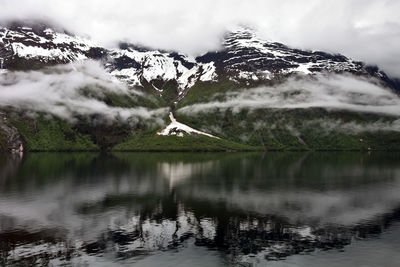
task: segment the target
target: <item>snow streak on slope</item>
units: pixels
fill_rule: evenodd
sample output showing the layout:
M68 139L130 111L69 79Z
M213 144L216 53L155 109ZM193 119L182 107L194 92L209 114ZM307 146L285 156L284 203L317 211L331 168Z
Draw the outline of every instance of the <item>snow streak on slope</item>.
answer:
M207 137L221 139L217 137L207 133L196 130L184 124L178 122L174 117L172 112L170 112L169 117L171 121L171 122L166 128L156 134L165 136L170 135L176 135L180 137L183 137L185 133L189 135L191 135L195 134L209 136Z

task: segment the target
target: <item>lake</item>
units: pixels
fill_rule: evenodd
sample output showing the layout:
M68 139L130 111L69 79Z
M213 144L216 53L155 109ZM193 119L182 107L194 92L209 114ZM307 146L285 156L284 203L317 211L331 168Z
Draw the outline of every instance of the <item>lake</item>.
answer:
M0 155L0 265L15 266L192 266L400 266L400 153L394 152L267 152L263 153L115 153L109 154L87 153L29 153L23 157Z

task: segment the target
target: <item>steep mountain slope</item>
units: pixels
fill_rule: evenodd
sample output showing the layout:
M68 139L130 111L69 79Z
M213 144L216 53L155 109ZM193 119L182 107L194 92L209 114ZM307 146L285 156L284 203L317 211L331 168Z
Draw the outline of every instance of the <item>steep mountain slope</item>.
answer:
M178 53L149 49L124 43L120 44L119 48L111 49L102 48L91 41L71 34L65 31L58 31L44 24L39 23L27 26L14 22L0 29L0 56L2 63L1 68L14 70L39 68L45 66L59 64L88 59L100 59L112 75L132 86L139 86L152 85L154 90L162 91L162 86L158 87L152 83L159 81L165 82L174 80L180 92L190 87L197 81L211 81L215 76L213 64L198 63L194 59Z
M125 43L120 43L119 47L114 49L105 49L88 39L76 36L63 30L58 30L42 23L28 24L14 22L0 28L0 58L2 62L1 69L29 69L87 59L100 59L112 75L133 86L145 86L150 85L155 90L163 91L163 84L173 81L176 85L178 94L191 87L200 81L219 81L227 77L230 80L247 84L258 84L281 79L294 74L303 74L307 75L322 72L349 73L375 77L383 81L390 87L395 88L397 83L388 78L386 74L375 67L366 65L361 62L355 61L338 54L334 55L318 51L307 51L290 48L282 44L268 41L259 38L253 29L242 27L227 34L220 51L210 53L194 58L178 53L152 49Z
M321 72L346 72L361 75L370 75L379 78L387 78L385 74L377 69L365 66L362 62L355 61L338 54L334 55L318 51L307 51L291 48L279 43L267 41L258 37L255 30L242 27L233 32L227 34L223 44L224 49L221 52L205 54L197 59L201 62L215 62L221 74L224 74L232 80L239 81L253 82L260 81L268 81L272 80L293 74L311 74Z
M258 37L256 31L245 27L227 33L219 51L207 53L195 58L175 52L152 49L127 43L120 43L116 49L105 48L86 38L76 36L64 30L41 23L29 23L13 22L0 27L0 72L7 76L7 72L41 69L59 64L92 60L98 60L107 72L133 90L140 90L139 97L112 94L100 97L106 105L125 108L143 107L152 109L165 108L164 126L144 127L145 121L134 126L118 122L118 126L100 124L95 127L78 118L79 123L57 122L59 131L72 133L85 141L76 147L81 147L92 140L91 149L115 147L120 150L170 150L180 146L185 151L204 147L211 151L215 143L219 141L218 149L254 149L400 149L400 115L399 84L377 68L348 58L342 55L295 49L282 44L264 40ZM168 106L184 129L193 129L188 131L165 128L168 114ZM35 132L22 127L23 135L27 140ZM68 133L57 135L60 140L70 138ZM202 131L205 135L198 139L192 139ZM156 134L169 132L167 136ZM17 119L18 125L25 125ZM62 148L68 148L68 141ZM223 139L212 138L207 135L218 137ZM43 142L34 147L42 147Z
M58 31L42 23L27 24L27 26L18 22L14 22L8 24L0 29L0 56L3 62L2 68L13 69L33 69L51 65L66 63L77 60L81 60L90 58L95 59L100 58L105 55L105 50L97 46L89 40L72 35L65 31Z
M160 83L174 80L177 85L179 93L192 86L198 81L212 81L215 75L213 63L199 63L194 60L182 54L165 52L156 50L151 50L130 45L121 44L119 49L110 50L109 53L111 60L106 63L106 67L111 71L111 74L133 86L143 86L149 83L156 90L162 92L163 86L157 87L154 83Z

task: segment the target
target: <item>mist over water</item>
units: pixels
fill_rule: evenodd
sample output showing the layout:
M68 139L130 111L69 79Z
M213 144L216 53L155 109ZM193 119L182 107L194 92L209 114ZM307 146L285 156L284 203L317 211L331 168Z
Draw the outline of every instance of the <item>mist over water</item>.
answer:
M339 266L344 263L361 264L367 262L384 263L390 267L398 259L389 248L399 248L400 226L400 174L398 153L333 153L316 153L277 152L273 153L117 153L110 155L90 153L29 153L25 159L0 157L0 262L10 264L30 264L34 262L56 264L90 264L98 266L155 266L168 263L172 266L185 266L188 261L194 266L235 266L239 264L289 264L294 262L301 266L312 266L314 261L327 266ZM392 255L386 261L372 252L379 249L381 255ZM327 263L323 260L329 258L334 260Z

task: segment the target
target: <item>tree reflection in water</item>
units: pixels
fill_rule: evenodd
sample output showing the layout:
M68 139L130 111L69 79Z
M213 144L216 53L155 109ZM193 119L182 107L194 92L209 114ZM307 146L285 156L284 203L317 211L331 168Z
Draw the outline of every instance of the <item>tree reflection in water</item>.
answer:
M185 250L188 242L215 251L229 263L247 262L254 257L267 260L279 260L294 254L305 254L317 250L344 249L356 239L375 237L387 229L392 223L400 221L400 167L398 163L399 153L284 153L264 153L207 153L201 154L179 153L118 153L110 155L87 153L32 153L21 159L0 158L0 237L1 265L63 263L77 259L90 262L90 257L106 257L112 262L130 260L160 251Z

